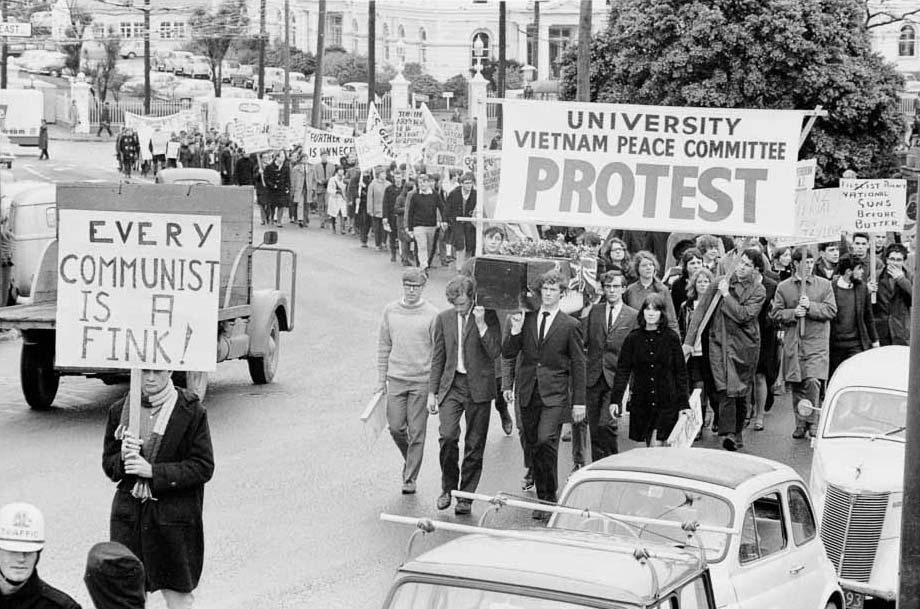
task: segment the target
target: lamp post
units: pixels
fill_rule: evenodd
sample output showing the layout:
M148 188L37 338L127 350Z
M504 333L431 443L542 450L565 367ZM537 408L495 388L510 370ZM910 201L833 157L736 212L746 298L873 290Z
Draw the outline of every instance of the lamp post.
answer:
M484 43L482 42L481 35L477 34L473 43L473 53L475 60L474 69L477 75L481 75L482 65L482 61L485 53L484 50Z

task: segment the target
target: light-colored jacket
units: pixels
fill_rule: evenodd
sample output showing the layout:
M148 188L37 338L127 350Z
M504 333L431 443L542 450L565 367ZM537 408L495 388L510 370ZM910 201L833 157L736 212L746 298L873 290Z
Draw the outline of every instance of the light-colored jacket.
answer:
M807 378L827 379L829 366L829 345L831 320L836 316L837 306L830 281L813 275L806 278L804 292L810 303L804 318L804 332L799 331L799 318L795 317L795 310L800 299L801 280L795 275L781 282L777 288L774 298L771 316L775 323L784 329L783 348L783 372L785 382L799 382Z
M297 163L292 166L290 174L292 201L296 204L303 204L307 198L307 169L305 163Z
M383 218L383 208L386 189L390 184L386 181L379 181L375 179L368 187L367 200L367 212L371 217Z

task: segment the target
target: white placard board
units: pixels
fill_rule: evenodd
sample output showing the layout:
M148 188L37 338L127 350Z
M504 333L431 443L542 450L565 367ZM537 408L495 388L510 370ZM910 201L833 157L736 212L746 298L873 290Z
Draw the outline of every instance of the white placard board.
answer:
M500 193L496 219L546 224L608 226L627 229L699 233L786 236L793 235L796 164L804 111L668 107L566 102L509 101L505 101Z
M816 159L807 159L798 161L796 171L796 190L805 190L814 189L815 179L817 166Z
M307 163L314 164L321 162L321 154L326 153L336 164L340 158L355 154L355 137L345 137L328 132L308 127L305 134L304 149Z
M780 238L776 240L778 246L787 246L813 244L838 241L842 233L847 231L847 214L845 210L846 204L841 189L800 190L796 192L795 205L796 235L790 238Z
M877 234L892 231L903 231L906 212L906 179L855 179L845 178L840 180L840 186L847 210L847 230Z
M216 365L216 342L220 285L221 225L218 216L116 212L105 210L62 210L59 221L68 230L59 233L56 332L56 365L60 367L212 371Z

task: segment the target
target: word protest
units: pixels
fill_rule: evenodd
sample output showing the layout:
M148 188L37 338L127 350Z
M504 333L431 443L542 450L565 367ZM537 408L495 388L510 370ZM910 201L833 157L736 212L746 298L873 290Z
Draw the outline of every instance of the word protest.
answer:
M664 107L564 102L531 103L511 100L504 105L504 126L499 203L495 219L546 224L611 226L641 230L790 236L794 229L794 197L799 137L804 111Z
M355 138L341 136L328 132L308 127L306 130L304 147L307 163L313 164L320 163L323 154L327 155L336 162L342 157L355 155Z
M221 229L219 216L175 215L61 209L60 222L69 229L61 232L59 238L56 352L56 364L62 367L209 371L215 369L220 281Z
M778 246L784 247L838 241L841 233L847 231L847 219L846 214L842 213L846 204L841 189L819 189L817 190L797 190L795 200L795 235L790 238L780 238L776 240Z
M906 179L856 179L846 178L840 180L840 187L846 204L847 220L847 230L874 233L881 233L904 230L906 211Z

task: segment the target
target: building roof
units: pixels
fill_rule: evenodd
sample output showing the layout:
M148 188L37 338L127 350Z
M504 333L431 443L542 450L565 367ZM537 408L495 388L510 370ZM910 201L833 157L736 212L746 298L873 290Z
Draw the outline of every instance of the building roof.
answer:
M585 471L618 471L654 474L677 477L716 485L734 489L753 477L778 471L790 469L783 464L751 455L703 448L638 448L605 458L588 466Z
M527 589L565 592L582 596L639 605L646 603L653 592L651 574L648 566L643 566L632 553L634 549L628 541L608 535L553 529L524 530L531 539L512 539L482 534L466 535L446 543L417 557L401 567L400 574L424 574L466 580L492 582L511 586L524 595ZM686 553L669 558L651 557L648 562L656 571L661 591L666 591L689 578L698 570L698 559L694 554ZM564 539L592 544L588 547L561 546L555 541ZM643 542L654 556L656 548ZM674 555L676 550L669 547L662 550Z

